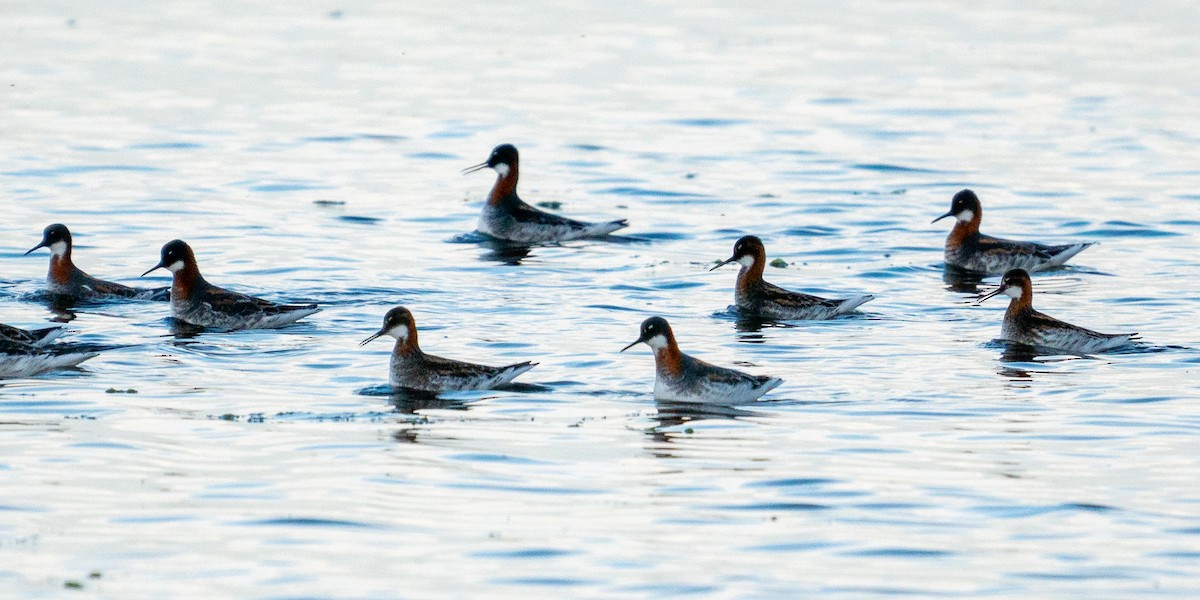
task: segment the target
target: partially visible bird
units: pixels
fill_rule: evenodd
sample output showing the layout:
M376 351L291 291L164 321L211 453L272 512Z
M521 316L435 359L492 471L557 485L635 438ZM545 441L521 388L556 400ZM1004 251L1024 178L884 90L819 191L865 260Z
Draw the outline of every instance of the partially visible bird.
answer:
M59 345L42 347L6 340L0 340L0 379L22 378L57 369L75 366L100 354L92 349L82 349L68 345Z
M8 341L36 346L45 346L65 333L67 329L63 326L58 326L31 330L27 330L8 325L0 324L0 341Z

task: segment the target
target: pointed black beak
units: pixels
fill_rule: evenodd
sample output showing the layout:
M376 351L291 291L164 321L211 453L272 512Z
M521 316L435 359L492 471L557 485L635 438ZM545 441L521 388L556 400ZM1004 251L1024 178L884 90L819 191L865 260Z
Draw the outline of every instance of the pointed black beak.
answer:
M710 272L715 270L725 265L736 261L737 257L732 255L731 257L721 262L710 269Z
M385 330L381 330L372 335L360 342L359 347L361 347L385 334Z
M50 246L47 244L45 239L43 239L42 242L25 252L24 255L28 255L38 249Z
M636 340L620 350L620 352L623 352L636 345L645 341L643 338L639 337L640 338Z
M143 273L140 277L143 277L156 270L161 268L165 268L165 265L161 262L155 266Z
M467 174L475 172L489 167L488 163L486 160L485 162L475 165L466 168L462 170L462 174Z
M985 301L1002 293L1007 290L1008 286L1002 283L997 289L983 296L977 300L976 305L982 304Z
M949 217L954 216L954 211L950 211L946 213L931 221L931 224L939 221L945 218Z

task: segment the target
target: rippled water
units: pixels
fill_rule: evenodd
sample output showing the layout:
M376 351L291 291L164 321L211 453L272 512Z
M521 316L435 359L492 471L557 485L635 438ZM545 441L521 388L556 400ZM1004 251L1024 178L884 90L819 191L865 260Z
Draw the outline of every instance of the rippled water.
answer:
M0 386L0 589L17 598L58 597L68 585L104 597L702 596L1194 597L1200 594L1198 310L1200 86L1200 11L1194 3L1015 3L975 10L939 1L876 4L576 3L383 6L355 2L196 6L191 3L17 3L1 8L0 187L8 215L0 224L0 321L28 326L69 317L75 340L126 345L72 370ZM979 288L944 281L940 251L948 224L928 225L968 185L983 197L986 233L1047 241L1099 240L1067 269L1035 277L1036 304L1049 314L1104 331L1141 331L1139 351L1092 357L1008 357L996 338L1005 302L974 305ZM286 330L172 337L165 303L93 303L56 316L39 297L47 256L21 257L49 222L66 222L76 235L76 262L94 275L134 284L169 238L190 240L210 281L282 301L320 301L326 310ZM522 148L524 198L561 201L563 214L590 219L629 218L628 240L546 246L519 257L467 240L492 176L458 174L503 141ZM356 347L397 303L414 310L427 351L485 362L541 361L516 389L421 400L386 395L387 344ZM787 381L763 403L712 410L654 404L652 358L644 346L618 354L652 313L670 318L684 351ZM788 268L768 268L769 281L811 293L875 293L858 317L762 328L729 316L735 269L707 271L745 233L756 233Z

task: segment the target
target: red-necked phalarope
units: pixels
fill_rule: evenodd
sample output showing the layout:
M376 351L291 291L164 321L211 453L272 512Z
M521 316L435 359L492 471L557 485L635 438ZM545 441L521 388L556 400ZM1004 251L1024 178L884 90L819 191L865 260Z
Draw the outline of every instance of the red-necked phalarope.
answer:
M162 247L160 263L145 272L143 276L161 267L173 272L173 283L170 289L170 300L173 318L193 325L203 327L230 330L282 327L321 310L315 304L299 305L284 305L230 291L208 283L201 275L192 249L182 240L173 240Z
M735 261L741 265L735 288L735 301L738 308L745 316L784 320L793 319L824 320L848 313L862 304L873 299L873 295L863 295L845 299L830 299L789 291L767 282L763 278L766 256L765 246L757 236L749 235L741 238L735 243L732 256L714 267L710 271Z
M494 148L488 160L480 164L464 169L463 174L487 168L495 169L498 177L488 196L487 201L479 219L477 228L480 232L493 237L513 242L531 244L557 242L590 237L601 237L629 225L625 219L603 223L588 223L577 221L539 210L520 199L516 190L519 172L518 150L512 144L504 144Z
M1085 354L1107 351L1129 344L1137 334L1104 334L1067 323L1034 310L1032 303L1032 284L1028 273L1021 269L1015 269L1006 273L997 289L980 298L979 303L1003 292L1012 298L1004 318L1001 334L1002 339L1032 346L1054 349L1072 353Z
M389 382L392 387L429 392L490 389L510 383L516 377L534 367L538 363L526 362L497 367L468 363L426 354L419 348L417 330L413 316L409 310L403 307L396 307L387 312L381 329L361 342L360 347L379 337L387 335L397 339L390 360Z
M656 373L654 395L655 399L664 401L709 402L732 404L750 402L755 400L782 383L783 379L766 376L755 376L731 369L715 366L685 354L679 350L668 321L660 317L652 317L645 320L641 325L639 338L621 350L621 353L639 343L645 343L654 350Z
M0 341L7 341L36 346L43 346L48 344L62 335L66 332L66 328L62 326L51 327L32 330L27 330L4 324L0 324Z
M950 211L931 222L950 217L957 219L955 225L945 242L945 261L948 266L988 275L1000 274L1013 269L1041 270L1060 266L1072 257L1093 244L1093 242L1051 246L1030 242L1022 242L990 237L979 232L982 210L979 199L972 190L963 190L954 195Z
M27 377L51 370L75 366L100 354L94 351L86 351L64 345L43 347L6 340L0 340L0 379Z
M51 252L50 263L47 279L47 291L54 295L82 299L113 297L164 300L168 297L168 288L152 289L134 288L92 277L74 265L72 259L73 242L69 229L64 224L51 224L44 229L42 241L25 253L27 255L42 247L49 248Z

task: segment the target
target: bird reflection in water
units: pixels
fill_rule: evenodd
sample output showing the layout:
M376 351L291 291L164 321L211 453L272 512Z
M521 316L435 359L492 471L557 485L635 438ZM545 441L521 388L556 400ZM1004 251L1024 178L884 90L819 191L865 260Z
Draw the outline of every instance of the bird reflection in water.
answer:
M518 266L530 254L533 247L486 236L478 243L485 251L480 256L481 260L500 263L511 266Z
M415 427L411 427L398 430L392 434L392 439L397 442L402 443L416 444L418 441L419 429Z
M1044 350L1030 345L1004 341L996 341L1002 350L999 359L999 367L996 373L1003 377L1016 381L1031 381L1034 375L1054 374L1054 371L1029 368L1056 362L1061 362L1086 358L1086 356L1064 355L1061 351L1049 349Z
M48 321L59 323L69 323L77 318L77 314L72 310L73 306L60 306L50 305L50 311L53 315Z
M656 443L667 445L674 443L675 438L687 435L671 429L687 424L712 419L734 420L761 416L761 413L723 404L713 403L656 401L656 413L653 418L655 422L653 426L644 431ZM662 458L671 458L675 455L665 451L655 451L655 456Z
M389 403L395 408L396 412L403 414L414 415L421 411L432 410L453 410L464 411L469 410L470 404L480 399L476 397L439 397L436 393L424 391L396 389L389 392L388 397Z
M983 274L961 269L946 264L943 274L943 280L946 285L946 289L952 292L970 294L981 294L979 287L982 283L984 278Z
M206 331L206 328L188 323L184 321L170 317L168 321L169 334L179 340L185 340L194 338Z
M67 323L73 320L77 317L75 310L80 303L78 299L69 295L54 294L44 291L40 291L23 297L27 299L39 303L44 303L53 317L49 319L52 322Z
M542 385L526 383L510 383L491 390L483 391L445 392L440 394L435 392L397 388L381 385L360 390L360 394L376 396L387 396L389 402L398 413L413 415L426 410L454 410L467 411L477 402L497 398L494 390L523 393L535 393L548 392L552 389Z
M738 341L744 343L760 344L765 343L768 339L765 335L761 335L762 329L781 328L793 328L797 326L783 322L751 316L746 316L738 314L735 320L735 327L736 331L743 335L738 335Z

